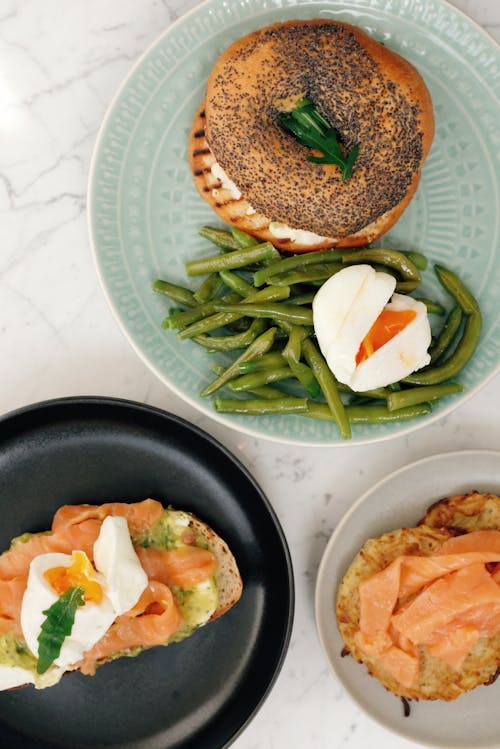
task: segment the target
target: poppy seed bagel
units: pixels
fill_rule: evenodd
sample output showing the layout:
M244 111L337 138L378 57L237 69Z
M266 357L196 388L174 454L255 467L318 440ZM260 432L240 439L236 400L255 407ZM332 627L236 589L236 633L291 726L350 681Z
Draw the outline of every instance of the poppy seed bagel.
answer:
M193 127L190 150L208 151L236 186L247 203L259 216L272 221L319 235L322 241L301 247L300 241L282 249L316 249L327 246L355 246L373 241L387 231L403 212L417 188L422 165L430 148L434 131L434 124L431 99L424 82L412 65L353 26L329 20L317 20L281 23L253 32L232 44L219 58L208 80L204 107L206 147L202 149L194 136L201 129ZM307 160L308 150L279 124L279 113L293 107L303 97L309 98L322 116L334 127L345 152L357 145L359 152L350 178L343 182L339 167L332 164L316 164ZM260 237L259 227L247 228L244 223L258 224L254 214L240 211L241 217L232 222ZM208 200L211 195L211 184L197 184L201 194Z

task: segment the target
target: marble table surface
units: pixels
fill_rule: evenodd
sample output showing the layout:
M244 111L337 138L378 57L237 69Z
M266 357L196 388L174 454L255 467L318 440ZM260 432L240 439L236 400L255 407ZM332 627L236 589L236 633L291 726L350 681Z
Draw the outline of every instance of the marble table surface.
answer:
M296 583L296 611L291 645L281 672L265 704L234 745L235 749L331 749L379 746L391 749L415 746L384 730L361 713L329 670L317 639L312 607L317 566L331 532L354 500L385 474L418 458L459 448L500 448L500 379L499 375L454 413L404 438L362 447L328 448L285 446L242 435L206 417L184 403L152 374L134 353L113 318L99 286L90 253L85 211L87 174L95 137L110 98L137 58L164 27L197 3L193 0L43 0L1 0L0 11L0 414L40 400L69 395L110 395L149 403L184 417L214 435L248 467L267 494L281 521L291 549ZM496 0L456 0L454 4L500 40L500 3Z

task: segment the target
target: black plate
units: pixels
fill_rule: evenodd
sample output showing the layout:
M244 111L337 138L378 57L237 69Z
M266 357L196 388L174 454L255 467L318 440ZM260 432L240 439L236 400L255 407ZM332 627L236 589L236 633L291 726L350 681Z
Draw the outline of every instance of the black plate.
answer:
M281 528L265 496L245 468L213 438L178 417L144 405L115 399L74 398L42 403L15 412L0 420L0 551L7 548L11 538L26 530L37 531L49 528L54 511L64 503L98 503L112 499L135 501L150 496L197 514L227 541L237 560L244 582L244 594L235 608L182 643L148 650L135 659L124 658L105 665L91 678L77 673L65 675L59 685L39 692L32 687L0 694L0 745L12 749L45 749L49 747L125 749L218 749L232 742L257 711L278 674L289 642L293 613L293 580L289 553Z

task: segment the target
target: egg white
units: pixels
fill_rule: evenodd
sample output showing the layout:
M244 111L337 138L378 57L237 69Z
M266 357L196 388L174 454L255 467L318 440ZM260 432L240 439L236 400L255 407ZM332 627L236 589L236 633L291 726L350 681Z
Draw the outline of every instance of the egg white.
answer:
M113 606L115 613L119 615L131 609L135 604L148 583L148 578L140 563L132 544L126 519L122 517L108 516L103 522L99 536L94 545L94 562L97 569L102 573L107 584L107 594Z
M369 265L353 265L342 270L333 276L320 288L313 301L313 321L318 343L329 367L339 382L346 384L354 391L361 392L385 386L397 381L429 363L431 357L426 353L432 339L425 305L407 296L393 293L396 285L395 277L375 270ZM416 318L370 357L357 366L356 357L362 341L384 308L396 310L411 309L416 312Z

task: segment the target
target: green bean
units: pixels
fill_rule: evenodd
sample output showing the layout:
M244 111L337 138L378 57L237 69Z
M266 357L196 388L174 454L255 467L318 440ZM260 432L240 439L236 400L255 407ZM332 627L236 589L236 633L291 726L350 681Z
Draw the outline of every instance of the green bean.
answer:
M410 406L392 412L384 405L375 404L370 406L347 406L346 409L350 423L370 424L405 421L431 413L432 409L430 403L424 403Z
M255 291L254 287L238 275L229 270L227 271L220 271L218 275L224 283L228 287L242 296L246 296Z
M169 317L179 314L184 312L186 310L182 307L171 307L169 310L168 318Z
M277 414L290 414L306 412L307 408L307 398L285 397L270 400L264 399L232 399L217 397L214 400L214 405L217 412L222 413L230 413L250 415Z
M383 387L366 391L354 391L348 386L340 382L336 381L338 390L343 393L347 393L352 395L356 395L361 397L365 397L373 399L386 399L390 392L389 387L383 389Z
M348 419L345 412L344 406L340 397L335 379L320 352L309 337L302 342L302 351L305 358L312 370L320 386L329 408L337 423L341 436L345 439L351 438L351 432Z
M375 402L372 398L358 395L354 395L348 398L348 405L352 406L357 405L355 406L362 405L371 405Z
M167 296L175 302L183 305L187 307L197 307L197 302L192 292L185 288L157 278L152 284L153 291Z
M248 303L244 302L237 305L232 304L230 305L221 304L216 307L220 312L234 312L241 311L243 315L254 317L260 317L271 318L276 321L283 321L292 324L306 325L313 326L313 321L312 310L303 308L297 305ZM290 288L288 287L267 287L270 288Z
M398 271L404 281L420 282L421 278L418 269L404 253L394 250L379 248L352 250L342 253L342 263L378 263Z
M163 327L170 329L176 329L183 328L202 319L214 314L217 311L215 305L222 302L226 303L237 303L242 297L236 294L228 294L216 300L212 300L198 305L191 309L183 312L169 315L163 322Z
M248 374L260 371L273 367L282 367L286 365L286 361L281 353L277 351L275 352L270 352L257 358L240 363L239 368L239 372L242 374Z
M396 292L401 293L409 294L417 288L418 288L420 282L416 281L397 281L395 289Z
M247 330L233 335L219 336L209 336L202 333L192 339L198 344L212 351L228 351L246 347L259 335L266 329L266 324L264 320L254 319Z
M323 250L307 253L302 253L288 257L272 264L271 266L258 270L254 275L254 285L261 286L272 277L287 272L305 268L307 265L325 262L339 262L343 252L335 250Z
M463 318L463 314L461 309L457 304L450 312L437 338L433 344L429 349L429 353L431 358L431 363L436 362L449 348L461 324Z
M476 301L472 295L454 273L440 266L435 266L436 273L441 284L455 300L467 317L462 335L454 351L445 361L430 368L414 373L403 379L405 383L416 385L434 385L453 378L461 371L473 355L480 338L482 326L482 320L480 311Z
M468 315L480 313L478 304L476 300L456 274L440 265L435 265L434 269L439 281L443 287L454 299L464 313Z
M238 245L240 249L248 248L260 243L256 238L242 231L236 227L231 227L231 233Z
M391 393L387 399L387 407L390 411L394 411L406 407L428 402L450 395L465 391L463 386L457 383L444 383L446 384L424 386L403 390L397 392Z
M251 263L275 257L279 257L279 253L270 242L254 245L245 249L240 249L229 252L225 254L203 258L187 262L185 267L188 275L192 276L224 270L229 270L243 267Z
M432 410L430 404L422 404L400 409L392 412L384 405L376 404L371 405L352 405L345 406L345 414L350 424L372 424L403 421L429 414ZM327 404L312 401L308 401L306 416L327 421L335 421L335 417L332 414Z
M276 333L276 328L274 327L269 329L256 338L234 362L228 367L224 373L219 376L206 387L200 394L203 398L212 394L225 385L225 384L239 375L238 366L240 362L250 359L265 353L270 349L273 344Z
M289 366L270 369L243 375L236 379L233 379L231 383L231 389L236 392L244 392L265 385L291 378L293 377L293 373Z
M275 400L284 397L284 392L270 385L263 385L258 387L248 389L246 392L250 393L254 395L258 398L263 398L267 400ZM233 380L228 383L228 388L233 391L233 382L237 382L237 380Z
M199 230L199 234L210 241L217 246L224 250L236 250L240 248L240 246L237 241L230 232L225 230L204 226Z
M302 343L308 335L306 329L301 326L291 326L288 343L283 350L282 354L291 370L293 374L299 381L305 389L308 394L313 398L317 397L321 391L319 384L313 372L309 366L300 361L302 353Z
M283 397L284 392L270 385L264 385L247 390L247 392L257 396L258 398L275 399ZM216 365L211 367L211 371L216 375L220 375L225 372L226 368L222 366ZM227 387L232 390L232 383L237 382L238 378L227 383Z
M401 384L398 382L394 382L396 383L392 383L388 384L386 390L390 392L396 392L401 390Z
M292 296L290 299L291 302L296 305L311 304L315 296L316 292L308 292L306 293L300 294Z
M405 254L410 261L416 266L418 270L426 270L428 265L428 261L426 257L422 253L415 251L404 251L403 254Z
M211 300L221 294L225 287L225 285L218 273L211 273L202 283L198 289L194 293L194 299L200 304Z
M177 335L180 340L191 338L202 333L206 333L235 322L240 319L246 316L245 307L252 306L240 301L240 303L232 305L231 310L227 309L222 309L216 302L215 306L216 312L212 315L204 318L182 329ZM289 287L267 287L248 296L245 300L264 304L269 301L280 301L286 299L289 294Z
M425 305L428 313L431 314L435 314L440 316L444 316L447 310L439 303L429 299L420 297L415 297L415 301L419 301Z
M232 321L226 323L225 327L232 333L230 334L237 333L241 333L247 331L250 325L251 321L249 318L242 317Z
M305 268L286 273L272 277L269 283L273 285L291 285L299 283L309 283L310 281L325 280L337 273L345 267L340 263L324 263L322 264L310 265Z
M301 347L302 343L309 334L303 326L293 325L289 332L289 340L282 353L283 357L289 362L299 362L301 357Z
M438 384L455 377L465 366L472 356L477 346L480 337L482 324L480 315L473 314L467 317L463 333L461 338L454 352L442 363L430 368L414 373L403 379L403 382L416 385L429 385Z

